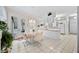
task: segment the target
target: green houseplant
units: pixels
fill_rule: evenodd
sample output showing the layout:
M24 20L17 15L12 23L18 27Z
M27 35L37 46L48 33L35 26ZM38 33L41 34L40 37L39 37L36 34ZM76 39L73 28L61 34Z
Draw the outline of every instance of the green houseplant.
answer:
M7 48L10 48L11 44L12 44L13 38L12 34L8 32L7 24L3 21L0 21L0 29L2 30L2 34L1 43L1 48L2 52L4 49L6 53L7 52Z
M5 47L6 52L5 50L6 53L7 49L8 48L11 46L13 39L13 38L12 34L7 31L3 31L2 35L1 44L1 50Z
M4 21L0 21L0 29L3 31L7 30L7 25Z

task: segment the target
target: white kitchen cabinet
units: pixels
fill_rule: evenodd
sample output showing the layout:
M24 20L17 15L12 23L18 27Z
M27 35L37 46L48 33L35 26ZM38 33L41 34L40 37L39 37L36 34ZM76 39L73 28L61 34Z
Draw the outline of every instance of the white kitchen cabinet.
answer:
M60 30L58 29L48 29L43 31L43 36L50 39L59 39L60 37Z
M66 21L65 20L61 20L57 22L57 25L60 30L61 35L62 34L65 34L66 33L65 26L66 28L65 24L66 26Z
M60 17L56 19L57 25L57 26L60 30L61 35L62 34L66 34L67 29L66 31L67 25L67 18L65 17Z
M64 35L65 31L65 24L63 23L59 23L58 28L59 26L60 32L61 33L63 33Z

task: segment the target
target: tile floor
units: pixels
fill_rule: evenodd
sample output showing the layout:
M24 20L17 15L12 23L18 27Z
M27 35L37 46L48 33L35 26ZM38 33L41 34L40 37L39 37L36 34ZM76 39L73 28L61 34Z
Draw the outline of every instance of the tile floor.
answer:
M44 37L42 41L38 42L35 42L31 44L26 45L25 42L27 41L23 40L14 40L13 43L11 53L76 53L77 51L77 35L73 35L69 34L71 35L62 35L61 34L60 39L54 40L56 39L50 39L46 37Z

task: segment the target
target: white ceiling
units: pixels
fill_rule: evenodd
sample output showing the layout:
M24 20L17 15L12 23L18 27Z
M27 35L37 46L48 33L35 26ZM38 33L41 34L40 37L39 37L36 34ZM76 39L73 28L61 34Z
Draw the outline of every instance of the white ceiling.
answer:
M46 15L50 12L58 14L72 14L77 12L77 7L75 6L9 6L6 8L13 10L17 12L24 13L28 14L26 13L28 13L32 15L38 16L42 16Z

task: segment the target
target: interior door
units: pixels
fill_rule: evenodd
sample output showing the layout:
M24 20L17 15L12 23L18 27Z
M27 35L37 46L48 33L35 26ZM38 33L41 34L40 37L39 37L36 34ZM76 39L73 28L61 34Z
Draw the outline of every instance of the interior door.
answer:
M70 19L70 33L72 33L76 34L77 32L77 19Z

